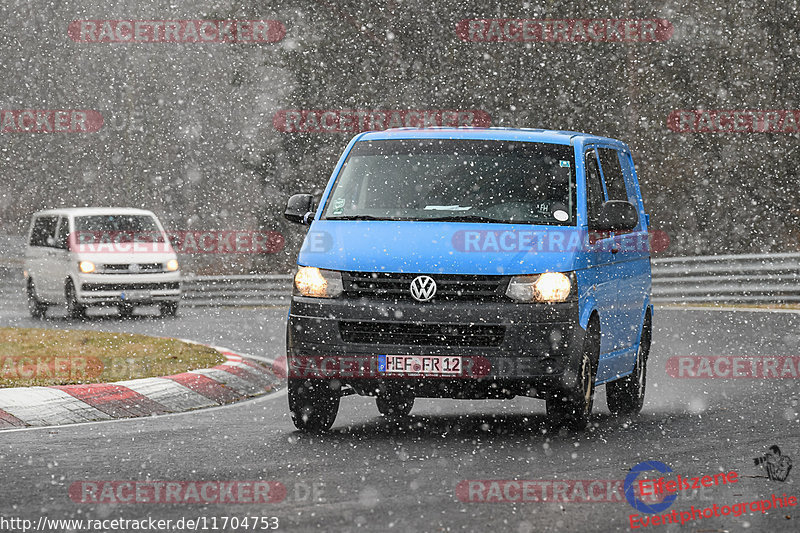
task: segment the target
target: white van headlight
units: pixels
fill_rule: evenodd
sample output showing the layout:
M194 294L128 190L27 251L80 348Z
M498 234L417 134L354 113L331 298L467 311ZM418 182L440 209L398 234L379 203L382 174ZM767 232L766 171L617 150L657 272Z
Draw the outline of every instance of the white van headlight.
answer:
M91 273L95 272L96 268L95 264L93 262L89 261L80 261L78 266L79 266L80 271L83 273Z
M169 271L177 271L179 267L179 262L175 259L170 259L166 264L166 269Z
M570 276L563 273L555 272L550 272L534 275L524 275L512 277L507 288L506 295L514 300L530 302L565 302L571 293L572 283Z
M317 267L304 267L299 267L294 279L295 286L300 295L304 296L324 298L334 298L340 296L343 291L342 277L340 272L316 268Z

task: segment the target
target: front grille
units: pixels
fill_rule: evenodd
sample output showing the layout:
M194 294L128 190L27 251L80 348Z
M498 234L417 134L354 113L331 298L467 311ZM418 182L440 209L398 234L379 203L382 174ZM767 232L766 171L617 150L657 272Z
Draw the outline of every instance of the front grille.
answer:
M82 291L114 291L137 290L176 290L180 288L180 282L160 282L158 283L86 283L82 284Z
M505 326L496 325L456 324L427 324L417 323L383 322L339 321L339 328L340 334L344 342L364 344L387 344L425 346L459 346L496 347L502 345L505 333Z
M134 263L132 264L106 264L102 265L102 269L103 273L114 274L118 273L122 274L135 273L158 273L166 271L162 263Z
M437 290L432 300L489 300L502 298L507 287L508 278L503 276L475 275L429 274L437 284ZM420 274L394 273L342 272L343 286L346 295L354 297L405 299L413 300L410 293L411 282Z

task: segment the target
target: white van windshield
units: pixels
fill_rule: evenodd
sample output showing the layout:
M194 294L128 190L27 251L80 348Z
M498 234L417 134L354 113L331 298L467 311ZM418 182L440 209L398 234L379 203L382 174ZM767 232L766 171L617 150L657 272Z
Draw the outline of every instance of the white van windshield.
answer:
M527 142L482 140L416 139L402 140L362 141L353 147L335 183L324 210L323 218L331 220L358 219L519 223L557 225L575 225L576 211L573 147L565 145Z
M93 215L75 217L74 228L80 242L86 239L96 239L98 235L110 235L123 240L140 240L145 239L149 242L163 242L163 235L154 218L146 215Z

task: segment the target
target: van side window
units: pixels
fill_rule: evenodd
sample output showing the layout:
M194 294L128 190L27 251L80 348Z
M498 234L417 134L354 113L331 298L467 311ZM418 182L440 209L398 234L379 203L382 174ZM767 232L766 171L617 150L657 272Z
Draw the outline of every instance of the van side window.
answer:
M588 217L591 222L599 213L605 200L605 196L596 156L595 152L593 150L586 152L585 157L587 192L587 203Z
M609 200L628 200L628 196L622 169L617 150L609 148L598 148L601 165Z
M54 216L41 216L36 219L33 227L29 244L30 246L45 247L53 247L54 241L48 242L48 238L54 239L58 217Z
M66 217L61 217L55 241L55 247L61 249L68 249L69 223L69 219Z

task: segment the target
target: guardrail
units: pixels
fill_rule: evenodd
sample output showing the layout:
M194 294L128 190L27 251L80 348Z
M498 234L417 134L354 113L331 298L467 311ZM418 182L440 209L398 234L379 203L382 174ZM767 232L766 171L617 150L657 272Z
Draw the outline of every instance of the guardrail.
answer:
M706 256L654 259L652 263L653 274L652 297L656 303L785 303L800 302L800 253ZM287 274L202 276L189 275L183 278L183 304L189 306L231 306L288 305L292 276ZM0 276L0 298L23 299L24 293L20 276Z
M654 302L706 303L783 303L800 302L800 253L782 253L776 254L725 255L669 258L652 260L653 278L652 294Z
M292 287L292 274L268 274L265 275L185 276L182 283L183 300L182 304L190 306L219 306L278 305L288 305Z
M762 254L703 256L653 259L652 264L653 275L652 296L655 303L785 303L800 302L800 253L784 253L780 254ZM197 277L192 283L184 283L186 305L286 305L291 291L291 275L275 275L262 276Z

